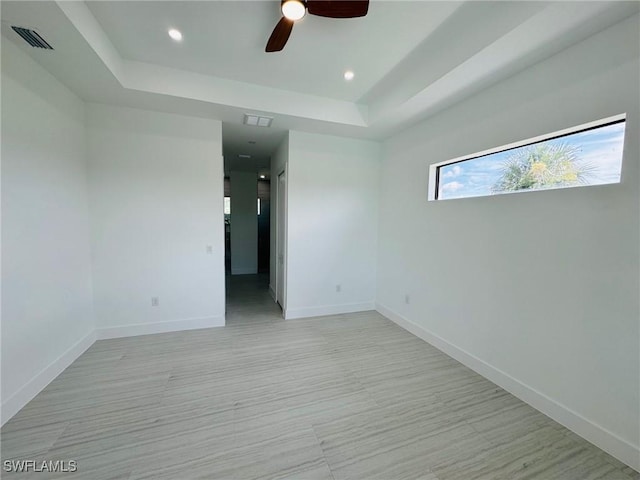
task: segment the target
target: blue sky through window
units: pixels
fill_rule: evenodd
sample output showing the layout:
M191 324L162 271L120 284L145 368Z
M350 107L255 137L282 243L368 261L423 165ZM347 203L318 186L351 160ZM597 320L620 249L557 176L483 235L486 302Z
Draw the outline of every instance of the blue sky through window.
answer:
M565 188L571 186L579 186L618 183L620 179L624 139L625 121L536 143L536 145L546 145L557 146L564 144L575 148L577 155L575 164L578 168L587 167L588 171L583 182L557 187L542 187L546 188ZM515 154L531 148L531 144L520 147L439 167L439 184L438 199L446 199L493 195L492 188L501 177L505 163ZM538 187L527 190L543 189Z

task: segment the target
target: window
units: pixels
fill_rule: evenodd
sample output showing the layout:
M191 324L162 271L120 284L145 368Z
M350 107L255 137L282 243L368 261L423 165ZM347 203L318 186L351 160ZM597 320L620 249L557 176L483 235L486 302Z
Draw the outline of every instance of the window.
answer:
M518 192L616 183L620 182L625 126L625 114L598 121L483 152L432 165L430 171L429 200L436 200L495 195Z

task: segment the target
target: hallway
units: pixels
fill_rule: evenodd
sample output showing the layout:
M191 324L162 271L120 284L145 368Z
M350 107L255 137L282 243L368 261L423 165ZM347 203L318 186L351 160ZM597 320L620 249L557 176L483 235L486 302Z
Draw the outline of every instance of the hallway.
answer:
M226 275L226 325L244 325L268 322L276 322L283 321L281 308L274 301L269 292L269 273L252 275Z

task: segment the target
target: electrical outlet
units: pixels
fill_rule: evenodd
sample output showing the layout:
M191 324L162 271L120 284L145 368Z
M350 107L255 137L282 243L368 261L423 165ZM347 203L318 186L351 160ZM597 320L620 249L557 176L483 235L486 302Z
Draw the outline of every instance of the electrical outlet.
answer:
M151 306L155 307L159 306L159 297L152 297L151 300Z
M341 292L341 286L342 285L338 284L336 286L336 292L339 292L337 293Z
M410 304L410 298L409 294L405 294L405 304Z

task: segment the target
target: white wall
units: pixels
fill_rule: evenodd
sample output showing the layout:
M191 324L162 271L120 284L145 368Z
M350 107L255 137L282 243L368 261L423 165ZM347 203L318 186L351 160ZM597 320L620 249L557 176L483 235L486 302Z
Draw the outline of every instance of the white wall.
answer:
M88 151L90 170L92 241L95 305L99 337L117 336L224 325L224 239L223 214L223 164L221 152L221 125L220 121L125 108L90 104L87 108L88 120ZM159 306L152 306L151 297L159 297Z
M373 142L291 131L289 137L288 172L287 296L286 319L373 309L375 304L378 200L380 161L380 144ZM340 285L341 291L336 292L336 285Z
M276 301L276 294L277 282L276 278L277 244L277 230L278 200L278 176L287 168L289 153L289 133L287 133L271 157L271 169L270 173L271 179L271 196L270 200L271 204L270 215L270 273L269 288L274 301Z
M567 50L393 138L385 144L379 230L379 258L377 299L380 311L429 340L632 466L638 469L639 418L639 227L638 162L639 101L638 22L637 15ZM624 112L628 112L622 184L427 203L427 172L430 164ZM405 304L405 294L410 294L410 304Z
M230 236L231 250L231 274L257 274L258 228L257 205L257 172L230 171L231 197Z
M92 343L94 326L92 303L85 153L84 105L80 100L12 43L4 38L2 44L2 274L2 416L3 424Z

